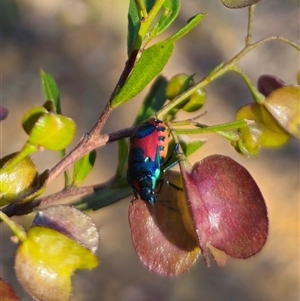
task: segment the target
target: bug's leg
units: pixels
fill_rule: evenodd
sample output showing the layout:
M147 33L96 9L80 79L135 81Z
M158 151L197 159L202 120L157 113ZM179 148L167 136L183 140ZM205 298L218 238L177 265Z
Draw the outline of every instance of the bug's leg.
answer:
M157 186L156 191L157 189L157 195L159 193L161 189L165 179L159 179L157 182Z
M170 186L176 189L176 190L183 191L183 188L180 187L165 179L162 179L163 183L165 183Z
M168 181L168 180L164 178L157 181L157 195L158 195L160 190L161 190L163 184L166 184L174 188L179 191L183 191L184 190L180 187ZM175 212L179 213L179 211L171 206L172 202L171 200L161 200L161 198L158 202L162 205Z
M166 184L176 189L176 190L183 191L183 188L180 187L176 185L164 178L157 181L158 186L159 185L157 189L157 195L161 189L163 184Z

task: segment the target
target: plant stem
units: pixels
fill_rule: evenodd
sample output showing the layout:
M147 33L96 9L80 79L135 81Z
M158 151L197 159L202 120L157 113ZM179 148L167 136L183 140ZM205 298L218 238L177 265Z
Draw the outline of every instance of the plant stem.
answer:
M145 5L143 0L135 0L136 5L139 13L140 11L141 13L141 17L147 19L148 15Z
M26 232L23 227L22 227L11 219L4 213L1 210L0 213L0 220L3 220L6 225L10 228L15 235L20 241L24 241L26 238Z
M237 130L244 127L248 125L249 122L246 120L238 120L236 121L219 125L212 126L208 126L203 124L197 123L195 123L198 128L188 129L183 129L173 128L174 131L177 135L182 134L197 134L210 133L214 132L216 133L226 131L230 131ZM173 126L177 124L172 124Z
M146 18L141 19L141 23L137 36L137 38L132 49L138 51L142 51L146 45L151 39L151 35L147 35L149 31L149 29L155 17L157 16L158 12L161 8L165 1L166 0L156 0Z
M35 145L33 145L28 142L27 142L20 151L15 154L2 168L1 166L1 173L9 172L10 168L11 169L27 157L34 153L38 150L38 147Z
M213 81L220 77L229 71L236 71L235 68L236 63L244 57L247 53L260 46L267 42L278 40L288 44L289 45L300 51L300 45L280 36L273 36L260 40L252 44L246 46L237 54L231 59L227 62L223 64L218 66L203 79L186 91L178 96L173 101L169 103L160 110L157 114L157 118L164 120L166 117L169 111L181 104L185 99L199 89L204 88Z
M86 154L95 149L108 143L130 136L133 129L132 127L121 130L113 133L102 135L97 136L97 132L98 128L96 125L93 130L88 134L84 135L80 141L70 153L64 158L60 162L50 170L49 176L47 180L47 185L55 179L68 167ZM99 127L102 126L99 120Z
M161 8L165 1L166 0L156 0L149 13L147 14L146 8L143 1L139 0L136 0L136 4L139 11L142 11L143 17L141 20L141 25L138 33L138 37L133 48L133 50L128 60L122 73L114 90L104 109L96 123L89 133L83 136L81 140L75 148L55 166L53 167L47 180L47 185L60 174L64 171L72 164L87 153L100 146L108 142L108 135L100 136L101 132L113 109L111 107L111 102L117 92L125 83L132 70L133 69L139 54L143 49L148 41L147 37L147 33L152 22Z
M264 102L265 98L265 96L259 92L256 88L252 83L249 78L244 71L237 67L238 66L233 66L231 71L233 71L239 74L244 80L247 86L251 93L253 98L257 103L261 104Z
M245 46L247 46L251 44L252 33L252 29L254 17L254 13L256 5L254 4L255 5L251 5L248 9L248 22L247 31L247 35L245 39Z

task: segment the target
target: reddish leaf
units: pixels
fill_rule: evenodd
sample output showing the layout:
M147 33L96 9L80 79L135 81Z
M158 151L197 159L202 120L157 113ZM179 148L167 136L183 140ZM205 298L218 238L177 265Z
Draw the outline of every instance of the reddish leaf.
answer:
M154 205L146 204L142 199L133 199L129 208L129 221L133 243L137 253L144 265L153 272L165 276L177 276L189 270L199 253L199 249L197 240L187 209L183 203L186 203L183 192L176 189L164 183L159 193L159 200ZM167 177L173 183L175 179ZM170 175L170 171L166 174Z
M44 226L51 229L56 230L66 235L80 244L91 250L94 254L98 248L99 242L99 233L95 224L91 217L84 213L73 207L68 206L64 205L55 205L40 210L33 221L33 225L38 226Z
M20 301L20 300L14 290L10 284L6 282L1 278L0 279L0 300L3 301Z
M247 170L232 159L228 157L220 155L212 155L195 164L192 169L186 168L187 163L181 162L180 164L190 207L198 238L205 262L209 265L208 250L210 245L224 252L231 257L240 258L247 258L252 256L261 250L266 241L268 233L268 219L266 206L262 195L257 185Z

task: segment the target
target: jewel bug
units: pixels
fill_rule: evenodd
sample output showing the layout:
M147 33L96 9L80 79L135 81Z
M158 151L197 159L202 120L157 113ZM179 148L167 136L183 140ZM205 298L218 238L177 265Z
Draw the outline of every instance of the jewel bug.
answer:
M166 125L160 120L156 118L150 118L135 129L130 138L130 143L128 163L127 178L129 185L133 188L135 196L139 195L141 199L152 204L156 202L157 198L156 189L157 183L161 175L163 166L168 150L168 134Z

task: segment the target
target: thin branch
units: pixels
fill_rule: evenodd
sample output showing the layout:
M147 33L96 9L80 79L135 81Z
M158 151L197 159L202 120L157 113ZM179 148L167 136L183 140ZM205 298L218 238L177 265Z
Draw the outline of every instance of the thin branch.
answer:
M148 16L147 10L146 9L144 1L140 0L135 0L136 6L137 6L140 17L147 18Z
M254 13L256 5L254 4L255 5L251 5L248 9L248 20L247 31L247 35L245 39L245 46L247 46L251 44L252 33L252 29L254 17Z
M181 94L162 108L157 114L158 118L164 120L168 112L177 106L181 103L186 100L186 98L198 90L204 88L213 81L220 77L226 73L233 70L235 65L249 52L265 43L272 41L280 41L285 43L293 47L300 52L300 45L283 37L279 36L271 36L266 38L265 38L245 47L231 59L225 63L218 66L209 74L192 87Z
M91 138L89 134L84 135L80 141L70 153L53 167L50 171L49 176L46 182L46 186L50 183L55 179L65 170L74 163L86 154L99 147L123 138L129 137L132 132L133 128L134 127L130 127L119 131L108 134L102 135L99 138L95 137Z
M70 186L60 191L50 195L40 198L36 199L30 203L16 204L11 204L0 210L8 216L11 217L15 215L23 215L31 213L33 209L41 205L43 205L58 201L65 198L75 196L83 195L87 195L104 188L109 187L115 178L113 177L108 181L100 184L82 187Z

